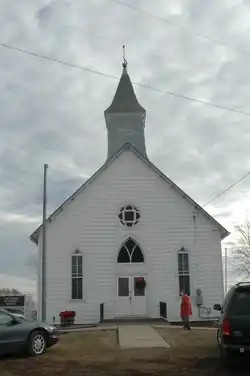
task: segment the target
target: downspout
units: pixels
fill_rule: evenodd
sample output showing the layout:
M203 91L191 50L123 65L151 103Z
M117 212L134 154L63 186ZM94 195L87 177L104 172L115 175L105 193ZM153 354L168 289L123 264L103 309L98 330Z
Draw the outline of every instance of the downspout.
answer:
M194 207L193 216L192 214L193 224L193 254L196 258L196 239L197 235L196 226L196 207ZM196 268L195 277L195 284L198 285L199 285L199 281L196 280L199 279L199 273L198 264L197 266L195 262L195 270Z

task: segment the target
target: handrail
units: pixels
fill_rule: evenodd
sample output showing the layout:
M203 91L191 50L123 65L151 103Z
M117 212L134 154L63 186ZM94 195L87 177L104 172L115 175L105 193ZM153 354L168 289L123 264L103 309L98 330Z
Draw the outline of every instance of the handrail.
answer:
M217 320L221 317L219 316L215 316L217 317L210 316L210 314L212 311L212 309L204 306L198 306L199 319L200 318L204 320ZM203 309L207 311L207 317L205 317L203 316L202 318L201 309Z

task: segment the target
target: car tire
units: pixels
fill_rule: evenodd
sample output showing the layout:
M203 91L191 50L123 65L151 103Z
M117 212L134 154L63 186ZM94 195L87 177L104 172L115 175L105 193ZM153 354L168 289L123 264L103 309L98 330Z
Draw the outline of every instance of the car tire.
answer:
M42 355L45 351L47 346L46 341L46 335L44 331L41 331L37 330L33 332L32 332L28 340L28 352L30 356L38 356Z
M222 345L221 340L220 329L218 329L217 332L217 342L220 352L220 357L223 363L226 364L227 364L232 360L231 355L231 351L228 349L224 349Z
M226 367L233 367L235 366L235 362L237 359L236 353L235 352L230 350L231 349L223 349L221 346L221 358L222 364Z

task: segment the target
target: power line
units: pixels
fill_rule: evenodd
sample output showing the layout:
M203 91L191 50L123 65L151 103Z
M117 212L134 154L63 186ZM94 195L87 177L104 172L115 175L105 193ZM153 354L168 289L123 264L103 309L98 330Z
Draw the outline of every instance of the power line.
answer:
M238 180L232 184L227 188L220 193L214 197L204 205L202 206L203 208L221 196L225 193L227 192L235 186L240 182L246 178L246 177L250 175L250 172L249 172L244 175Z
M230 45L225 42L209 36L205 34L199 32L189 27L177 24L166 18L161 17L153 14L143 9L137 7L133 5L131 5L119 0L108 0L110 1L131 9L140 13L147 15L147 16L164 22L167 23L173 27L181 29L185 31L187 31L205 39L211 42L222 45L239 53L250 56L250 52L242 50Z
M8 45L9 44L0 43L0 47L1 46L5 48L23 53L43 59L52 62L56 63L83 71L114 79L119 80L119 77L108 74L89 68L84 67L53 58L40 54L20 48ZM177 93L160 89L153 86L148 85L139 83L133 83L133 84L150 90L162 93L168 95L198 103L212 107L229 111L236 113L242 114L250 117L250 113L244 111L216 104L210 102L187 96Z
M57 63L62 65L80 70L85 71L107 77L109 78L118 79L118 77L108 74L97 71L89 68L83 67L70 63L59 60L55 58L48 57L48 56L32 52L27 50L12 46L2 43L0 43L0 47L1 46L5 48L23 53L34 56L39 58L44 59L51 62Z
M250 114L250 113L236 109L231 108L205 101L195 98L187 96L169 91L164 90L148 85L146 85L138 83L132 83L138 86L163 93L169 95L183 99L189 100L195 102L213 107L226 110L229 111L242 114L249 116Z

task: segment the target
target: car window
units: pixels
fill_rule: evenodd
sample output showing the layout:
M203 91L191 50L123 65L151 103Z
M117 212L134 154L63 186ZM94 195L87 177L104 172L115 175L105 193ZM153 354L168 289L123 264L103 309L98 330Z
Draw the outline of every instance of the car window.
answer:
M233 294L235 290L234 288L231 288L227 293L224 299L222 307L222 310L225 311L229 302L230 302L231 297Z
M241 316L250 315L250 289L239 289L238 291L237 289L232 299L229 310L229 314L237 316Z
M11 321L11 317L7 314L3 312L0 312L0 326L6 325L7 324Z

